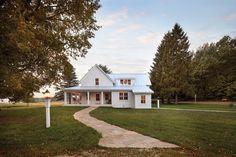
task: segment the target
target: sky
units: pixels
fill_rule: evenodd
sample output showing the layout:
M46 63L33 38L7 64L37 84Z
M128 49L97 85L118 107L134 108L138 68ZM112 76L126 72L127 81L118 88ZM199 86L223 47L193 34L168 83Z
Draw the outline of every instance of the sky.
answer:
M172 29L175 23L179 23L189 38L190 44L190 50L195 50L204 43L211 42L216 42L225 35L236 37L236 0L100 0L101 7L95 15L99 25L102 26L95 34L95 38L91 39L92 47L84 58L80 58L77 60L70 60L75 68L78 79L80 80L85 73L95 64L102 64L107 66L115 73L128 72L139 73L137 72L147 73L149 72L157 47L160 43L165 33ZM53 89L50 90L54 93Z

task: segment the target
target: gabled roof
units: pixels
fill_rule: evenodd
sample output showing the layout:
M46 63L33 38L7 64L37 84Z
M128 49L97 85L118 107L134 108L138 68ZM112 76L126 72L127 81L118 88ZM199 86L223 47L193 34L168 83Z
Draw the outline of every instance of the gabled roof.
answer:
M86 74L82 77L80 81L84 79L87 74L91 69L95 67L103 73L113 84L115 82L110 78L108 74L106 74L96 63L94 66L90 68Z

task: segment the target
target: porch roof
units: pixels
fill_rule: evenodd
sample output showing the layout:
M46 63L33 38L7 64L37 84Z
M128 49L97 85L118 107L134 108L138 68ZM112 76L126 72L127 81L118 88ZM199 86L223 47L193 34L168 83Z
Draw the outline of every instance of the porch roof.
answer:
M129 86L131 87L127 86L101 86L103 87L99 86L77 86L73 87L65 88L64 91L131 91L135 94L144 93L148 93L150 94L154 92L147 86L134 86L136 87Z
M109 86L77 86L73 87L65 88L64 91L119 91L123 90L128 91L132 91L132 88L130 87L125 87Z
M132 88L132 92L135 94L144 93L149 93L150 94L155 93L147 86L136 86Z

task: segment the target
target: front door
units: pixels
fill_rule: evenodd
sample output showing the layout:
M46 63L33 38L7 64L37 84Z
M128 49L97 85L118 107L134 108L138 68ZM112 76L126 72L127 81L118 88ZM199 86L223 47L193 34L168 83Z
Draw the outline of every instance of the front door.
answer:
M96 104L100 104L100 94L98 93L96 93Z

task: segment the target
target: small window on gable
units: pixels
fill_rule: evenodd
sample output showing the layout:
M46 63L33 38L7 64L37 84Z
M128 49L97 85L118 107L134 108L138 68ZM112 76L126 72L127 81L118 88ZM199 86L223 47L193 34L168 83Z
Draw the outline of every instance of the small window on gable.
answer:
M95 85L99 85L99 79L97 78L95 78Z
M141 103L144 104L146 103L146 99L145 95L141 95Z

